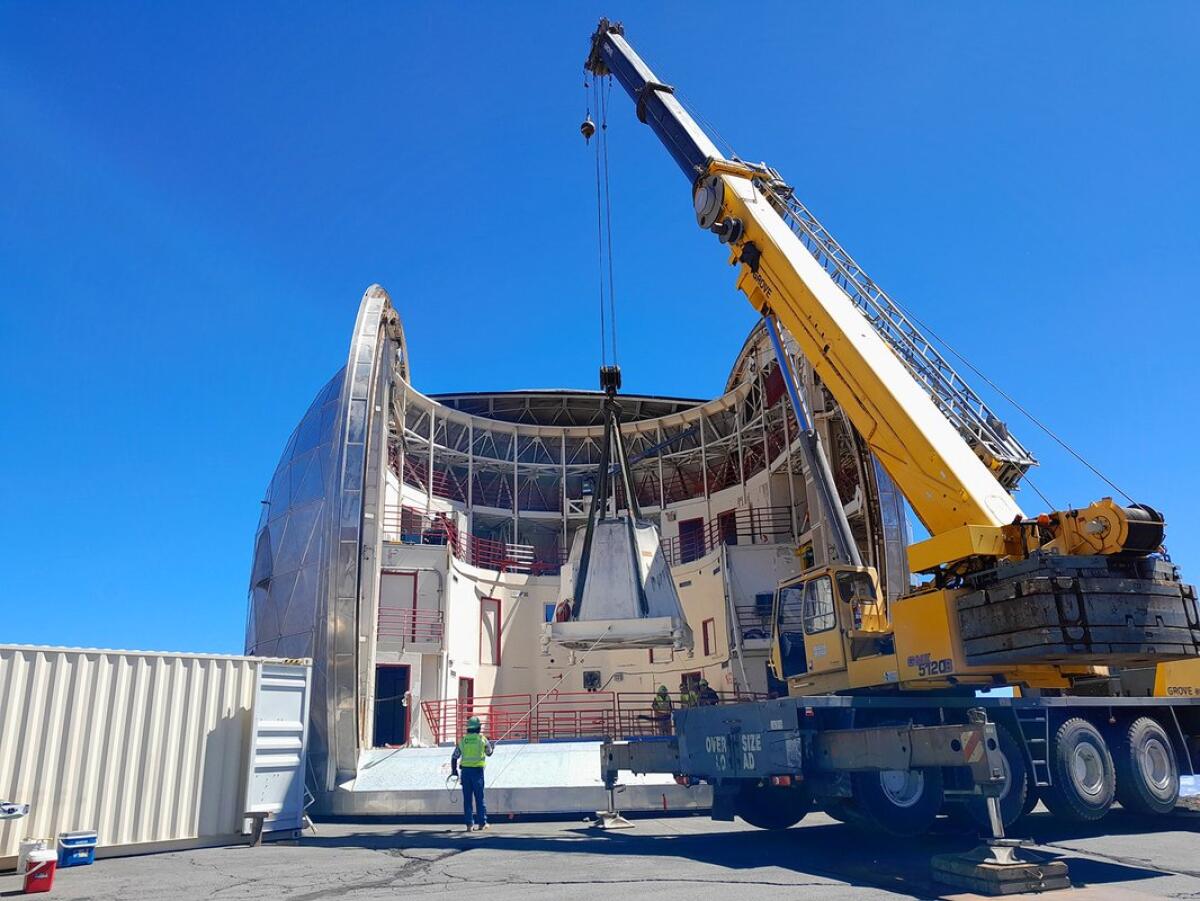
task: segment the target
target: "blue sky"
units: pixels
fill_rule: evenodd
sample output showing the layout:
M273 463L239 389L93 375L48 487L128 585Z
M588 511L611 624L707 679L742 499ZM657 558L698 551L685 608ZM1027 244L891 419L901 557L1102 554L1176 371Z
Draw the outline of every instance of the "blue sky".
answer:
M1200 56L1200 7L1192 3L765 3L731 17L727 4L189 4L110 2L0 3L0 347L4 378L0 641L240 652L252 538L262 493L289 432L319 387L342 364L360 293L374 281L387 287L406 323L416 384L424 391L596 385L595 171L577 130L583 114L582 58L598 15L624 19L634 47L746 156L774 164L872 276L1136 497L1166 510L1172 555L1200 579L1200 514L1192 447L1197 438L1196 287L1200 282ZM693 226L689 187L625 98L614 91L610 145L621 366L627 391L703 397L718 392L753 317L717 244ZM998 409L1045 463L1034 479L1057 506L1087 502L1107 489L1002 404Z

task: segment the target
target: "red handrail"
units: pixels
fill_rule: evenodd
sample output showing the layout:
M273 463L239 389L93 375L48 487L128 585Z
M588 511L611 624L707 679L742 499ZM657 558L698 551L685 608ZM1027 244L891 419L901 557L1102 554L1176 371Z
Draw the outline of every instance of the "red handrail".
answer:
M551 549L512 543L458 532L451 514L436 512L427 513L407 506L389 507L384 511L383 530L387 539L408 544L447 545L456 558L481 568L538 575L557 573L566 557L566 549L557 545ZM704 522L700 531L663 539L661 545L668 565L678 565L700 558L722 544L753 544L782 542L795 539L791 508L784 506L737 508Z
M378 614L377 638L382 639L398 639L411 643L429 643L440 644L444 635L444 622L442 610L400 609L381 607Z
M456 741L465 733L467 721L471 716L479 717L484 734L494 740L537 741L559 739L625 739L671 732L672 724L654 705L656 695L651 692L552 692L542 695L519 694L462 699L427 700L421 703L422 711L436 743ZM766 696L743 692L717 692L721 704L761 699ZM685 698L679 693L671 694L672 709L683 708Z

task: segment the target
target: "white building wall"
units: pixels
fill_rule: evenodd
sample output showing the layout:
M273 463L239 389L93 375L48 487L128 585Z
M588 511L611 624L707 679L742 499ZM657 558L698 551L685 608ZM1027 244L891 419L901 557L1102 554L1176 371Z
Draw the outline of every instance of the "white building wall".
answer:
M101 849L134 845L143 850L166 843L219 842L242 834L252 710L256 673L264 658L237 657L0 645L0 799L32 804L29 817L0 823L0 868L12 863L22 837L52 837L65 830L96 829Z
M754 603L756 594L773 593L778 584L799 574L800 570L800 559L791 546L778 545L736 545L728 547L729 568L728 579L732 605L749 605Z
M694 653L655 651L653 663L647 650L593 652L585 661L556 646L544 655L541 640L546 605L553 605L563 596L559 577L496 572L475 567L452 557L444 547L385 544L381 560L385 570L418 570L424 567L442 567L435 585L435 573L420 572L419 607L442 607L445 619L445 639L441 655L424 654L412 671L413 708L410 712L413 740L419 744L431 740L419 701L458 698L460 679L472 679L475 698L516 694L536 695L555 688L565 692L583 691L584 671L599 671L603 691L652 693L660 683L677 692L683 674L699 672L718 691L732 691L738 687L762 690L765 677L756 672L742 678L746 665L734 656L720 546L706 546L704 557L672 568L687 620L695 635ZM696 517L713 524L722 513L750 508L786 507L792 499L777 489L786 489L786 482L769 486L770 475L762 470L747 481L712 493L711 498L695 498L669 505L660 521L664 540L678 539L678 523ZM734 593L744 597L750 588L768 590L779 573L791 574L791 550L772 543L779 537L741 535L733 551L750 550L755 564L764 566L751 585L740 579ZM482 599L498 599L501 610L501 666L480 662ZM423 510L426 496L410 486L403 486L403 503ZM377 663L402 662L394 653L398 648L381 643ZM704 654L704 621L712 620L709 653ZM389 489L398 501L402 487L391 475ZM742 572L752 565L749 556L743 560ZM779 552L789 559L775 560Z

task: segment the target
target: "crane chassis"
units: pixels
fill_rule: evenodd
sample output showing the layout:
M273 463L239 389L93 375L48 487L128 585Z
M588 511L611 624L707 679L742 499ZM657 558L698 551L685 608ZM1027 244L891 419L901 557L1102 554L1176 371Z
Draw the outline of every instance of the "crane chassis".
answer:
M1041 800L1060 818L1094 822L1116 803L1142 814L1165 814L1175 808L1182 775L1193 775L1200 746L1200 623L1194 590L1160 551L1165 519L1152 507L1103 499L1083 508L1025 516L1010 492L1034 460L889 298L821 226L775 169L725 156L626 41L622 25L604 19L593 34L585 68L592 78L613 77L635 101L638 119L650 126L691 184L697 223L728 248L738 288L767 322L798 424L806 414L777 331L784 327L931 535L908 549L910 568L928 581L891 601L879 595L876 571L859 560L834 491L820 481L828 467L811 427L799 442L816 491L827 545L815 550L819 564L778 588L775 597L772 672L787 685L788 698L674 711L674 735L602 746L604 783L613 789L620 772L671 773L682 783L712 785L714 818L742 818L765 829L789 827L815 805L839 819L895 834L920 833L942 812L972 818L995 835ZM1015 697L975 696L978 689L1011 686Z

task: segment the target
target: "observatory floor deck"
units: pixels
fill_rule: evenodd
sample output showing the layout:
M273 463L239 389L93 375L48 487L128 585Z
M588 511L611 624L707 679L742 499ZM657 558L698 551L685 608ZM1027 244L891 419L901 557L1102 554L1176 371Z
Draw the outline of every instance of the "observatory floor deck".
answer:
M487 805L492 813L584 814L608 807L607 795L600 776L600 741L553 741L533 743L499 743L487 767ZM330 795L322 811L334 815L443 815L461 812L461 795L449 781L451 747L364 750L359 761L358 778ZM635 775L623 772L617 802L622 811L677 811L709 808L712 794L707 786L681 787L667 774Z

